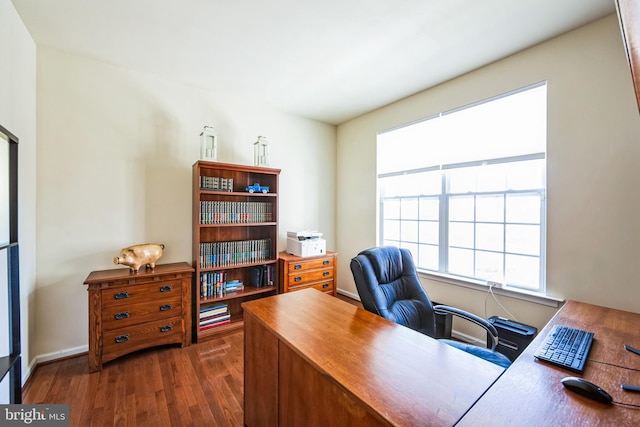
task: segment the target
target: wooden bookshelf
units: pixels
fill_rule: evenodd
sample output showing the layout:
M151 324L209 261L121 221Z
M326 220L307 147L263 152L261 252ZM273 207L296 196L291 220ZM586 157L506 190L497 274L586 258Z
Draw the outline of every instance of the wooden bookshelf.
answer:
M278 293L277 266L278 252L277 248L278 234L278 188L280 169L275 169L215 162L199 161L193 165L192 243L193 265L195 269L193 292L193 340L199 341L243 328L242 303ZM201 311L227 305L228 313L220 313L219 318L224 320L207 329L200 329ZM249 192L246 188L256 183L269 187L268 192ZM255 283L256 269L263 271L264 283ZM233 280L242 282L243 288L231 288Z

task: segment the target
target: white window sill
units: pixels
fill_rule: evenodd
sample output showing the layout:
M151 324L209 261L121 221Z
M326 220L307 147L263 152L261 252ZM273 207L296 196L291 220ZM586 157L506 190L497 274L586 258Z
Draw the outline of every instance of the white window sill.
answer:
M558 308L564 303L563 299L548 296L542 293L528 291L520 289L509 287L504 288L500 287L493 287L492 292L497 295L505 296L551 307ZM427 279L454 285L485 292L489 290L487 284L479 281L474 281L470 279L465 280L455 277L418 270L419 276Z

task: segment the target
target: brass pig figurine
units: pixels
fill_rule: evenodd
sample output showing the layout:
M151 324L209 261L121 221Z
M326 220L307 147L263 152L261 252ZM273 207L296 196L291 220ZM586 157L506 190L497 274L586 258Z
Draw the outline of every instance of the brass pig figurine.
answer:
M137 273L140 267L144 265L154 270L157 261L162 255L164 244L141 244L123 248L120 252L119 256L114 258L114 264L120 264L129 266L130 271Z

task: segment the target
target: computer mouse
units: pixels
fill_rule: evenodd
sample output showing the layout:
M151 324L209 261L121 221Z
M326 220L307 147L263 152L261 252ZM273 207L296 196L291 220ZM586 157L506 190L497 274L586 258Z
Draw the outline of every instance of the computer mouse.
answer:
M566 388L593 400L610 404L614 401L608 393L598 386L582 378L574 377L564 377L561 381Z

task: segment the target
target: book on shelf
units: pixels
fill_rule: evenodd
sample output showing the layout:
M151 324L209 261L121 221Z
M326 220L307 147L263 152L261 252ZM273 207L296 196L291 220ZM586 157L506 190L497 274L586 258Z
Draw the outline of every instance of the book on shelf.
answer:
M231 192L233 191L233 178L227 178L204 176L199 176L200 186L200 190L205 190Z
M240 280L235 279L233 280L226 280L227 275L227 271L215 271L211 272L203 272L200 276L200 299L217 298L224 296L228 293L235 292L244 289L244 283Z
M260 266L252 267L251 272L251 285L255 287L273 286L274 284L273 265L262 265Z
M200 242L200 258L199 260L201 268L210 268L234 266L261 262L266 261L271 259L271 239L257 239L253 240L230 241L214 242Z
M230 322L230 319L227 319L227 320L202 326L200 326L200 329L201 331L213 328L227 324L231 323Z
M210 318L201 319L199 323L201 327L202 326L208 325L225 321L230 319L231 315L227 312L226 314L217 315Z
M249 202L211 201L205 200L200 202L200 224L204 225L217 224L232 224L255 223L269 222L273 221L272 203L266 202Z
M204 318L217 315L219 314L223 314L228 312L228 308L227 304L221 304L223 305L218 305L214 306L201 308L200 311L199 316L201 319Z

